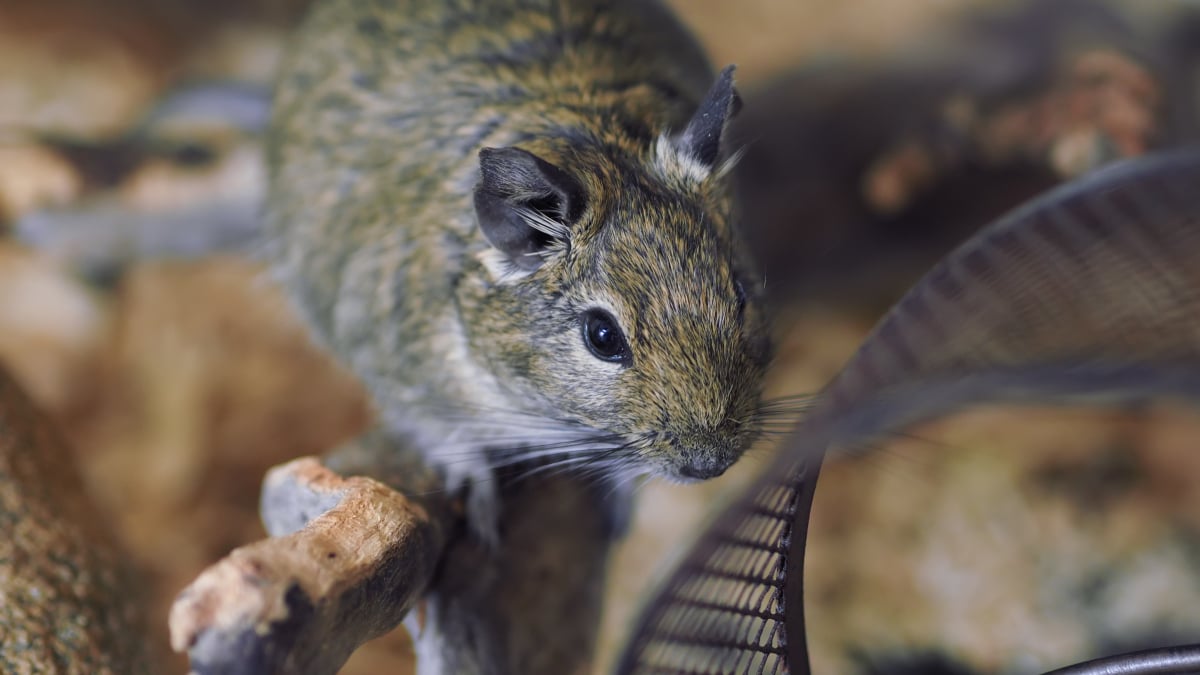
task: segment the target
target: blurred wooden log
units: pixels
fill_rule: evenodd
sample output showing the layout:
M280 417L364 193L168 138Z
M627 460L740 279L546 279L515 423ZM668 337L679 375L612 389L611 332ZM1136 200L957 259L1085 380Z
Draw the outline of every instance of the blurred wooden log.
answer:
M5 673L132 674L147 672L142 619L129 568L85 494L71 457L53 428L6 373L0 370L0 597L0 671Z

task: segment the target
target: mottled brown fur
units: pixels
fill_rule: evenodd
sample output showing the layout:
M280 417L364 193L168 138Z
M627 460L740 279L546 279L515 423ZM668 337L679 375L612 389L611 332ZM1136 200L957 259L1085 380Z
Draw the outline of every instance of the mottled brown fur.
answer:
M280 86L269 158L273 171L269 213L275 268L322 340L369 384L388 432L422 449L456 481L469 475L479 488L491 475L485 459L522 447L537 460L560 450L579 467L613 475L650 470L676 478L723 470L757 434L760 382L768 353L759 298L761 290L737 233L734 203L725 173L728 149L710 166L698 161L684 130L712 80L712 71L694 40L659 3L645 0L518 0L513 2L418 0L333 0L319 3L302 32ZM482 232L472 199L479 179L482 148L520 147L556 167L583 193L579 213L556 213L570 233L550 238L534 271L516 269ZM588 353L581 330L581 314L596 306L611 312L627 335L631 357L627 364L605 362Z

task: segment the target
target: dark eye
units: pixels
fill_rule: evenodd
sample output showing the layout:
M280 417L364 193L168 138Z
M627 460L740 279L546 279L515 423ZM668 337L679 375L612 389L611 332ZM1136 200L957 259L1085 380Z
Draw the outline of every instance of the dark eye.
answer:
M617 362L627 362L629 358L628 348L625 338L616 321L610 314L602 310L594 309L584 313L582 319L582 327L584 340L593 355L603 360Z

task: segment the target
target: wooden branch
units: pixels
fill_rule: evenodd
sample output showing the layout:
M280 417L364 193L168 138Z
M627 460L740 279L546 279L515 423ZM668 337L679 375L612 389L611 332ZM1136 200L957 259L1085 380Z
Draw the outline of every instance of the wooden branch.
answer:
M519 469L514 476L497 476L501 510L499 547L492 550L466 534L462 522L457 522L447 542L433 584L427 589L421 613L407 624L415 642L420 675L572 675L590 673L598 627L610 544L628 508L628 496L604 483L565 474L521 478ZM343 474L367 474L423 501L442 517L456 517L461 508L444 494L439 477L418 454L378 434L369 434L338 451L327 464Z
M127 674L148 672L142 617L130 570L86 494L64 443L8 375L0 368L0 634L0 673L106 673Z
M272 470L265 483L262 513L273 538L240 548L202 574L177 600L170 617L173 648L188 651L194 672L205 674L291 673L321 675L335 672L357 645L398 625L411 608L421 606L408 625L414 637L420 673L559 675L590 672L615 511L607 489L567 476L501 482L501 546L493 551L465 533L459 503L447 497L437 476L419 457L376 435L368 435L330 457L324 466L309 457ZM372 478L339 478L331 469L344 474L371 474Z
M446 540L450 519L368 477L343 479L310 457L279 466L269 473L264 486L263 513L269 529L278 536L240 548L207 570L179 595L170 613L171 645L177 651L187 650L194 672L231 674L296 673L335 673L357 646L397 626L427 588Z

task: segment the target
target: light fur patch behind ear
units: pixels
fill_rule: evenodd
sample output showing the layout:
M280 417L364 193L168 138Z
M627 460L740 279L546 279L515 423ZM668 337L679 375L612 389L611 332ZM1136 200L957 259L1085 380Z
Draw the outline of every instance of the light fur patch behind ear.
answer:
M532 274L534 270L520 268L511 261L507 255L494 248L489 248L476 254L476 258L482 265L493 283L502 285L514 282L524 278Z
M661 134L655 144L655 168L664 177L668 179L683 179L690 182L701 183L708 179L711 174L710 168L697 158L682 150L674 140L667 134Z

